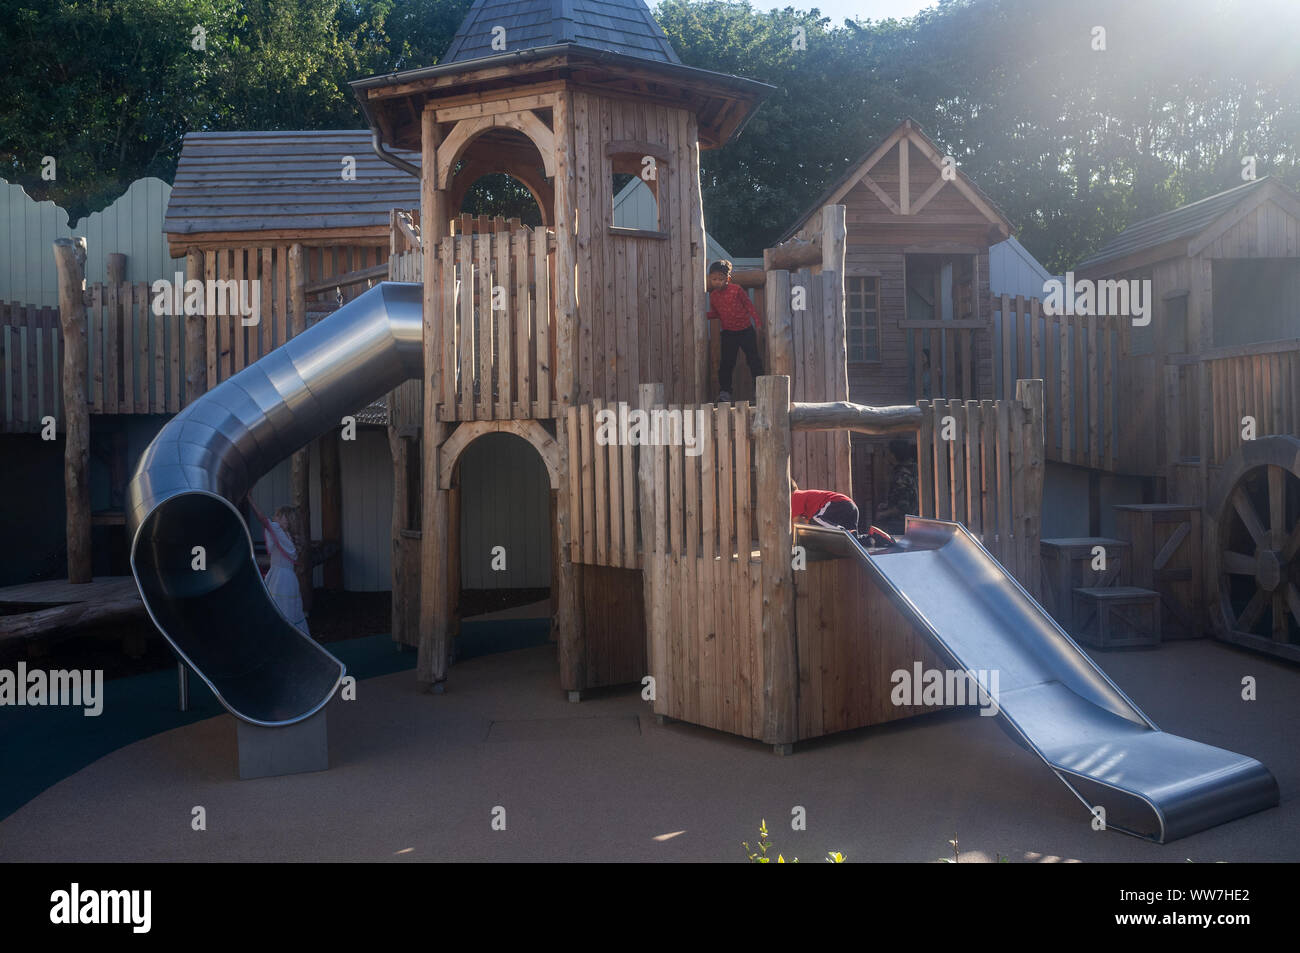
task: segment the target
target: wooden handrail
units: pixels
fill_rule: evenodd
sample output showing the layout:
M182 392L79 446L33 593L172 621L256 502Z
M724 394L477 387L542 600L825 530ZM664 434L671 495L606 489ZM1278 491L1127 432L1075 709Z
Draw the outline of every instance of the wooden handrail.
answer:
M916 405L874 407L843 401L821 403L797 402L791 404L789 415L790 429L796 431L849 430L865 434L878 435L919 431L922 420L922 409Z
M378 278L387 278L389 265L385 263L319 280L308 285L304 289L304 294L312 294L340 287L345 287Z
M1300 339L1284 339L1275 341L1243 345L1230 346L1189 354L1167 355L1165 361L1166 365L1186 365L1202 363L1209 361L1254 356L1272 353L1282 353L1300 350Z

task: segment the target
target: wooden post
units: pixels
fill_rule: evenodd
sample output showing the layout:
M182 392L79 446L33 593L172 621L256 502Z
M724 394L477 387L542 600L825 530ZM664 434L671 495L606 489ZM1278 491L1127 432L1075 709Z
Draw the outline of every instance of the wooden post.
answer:
M640 547L644 589L644 605L646 616L646 647L647 673L655 678L656 690L653 709L657 714L667 714L669 678L666 662L666 623L660 608L668 594L663 591L664 583L659 574L661 554L656 543L656 528L660 525L661 515L656 509L655 483L663 478L656 466L656 448L644 444L639 448L638 475L641 537ZM648 413L652 407L665 405L666 388L663 383L640 384L638 406Z
M764 662L764 742L779 746L790 745L797 739L797 662L793 607L792 534L790 500L790 474L791 436L789 427L790 381L787 376L763 376L756 381L757 405L754 429L757 476L758 525L761 560L763 658Z
M87 318L84 298L86 243L83 237L55 240L53 248L58 276L59 310L63 341L63 403L65 415L65 451L64 455L67 559L69 581L73 583L92 582L91 519L89 477L89 417L86 391L88 367L87 340Z
M202 313L195 315L186 314L184 318L185 336L185 390L183 406L187 405L207 390L206 331L206 316ZM186 254L186 280L204 280L204 253L196 248L188 248Z
M340 452L341 435L337 429L332 429L318 439L320 458L320 487L321 537L323 545L336 544L339 552L325 560L323 567L323 588L333 590L343 589L342 530L342 498Z
M127 255L115 252L107 255L106 266L107 283L112 284L120 284L126 282L126 271Z
M586 645L577 593L578 571L573 562L572 540L575 529L571 519L570 496L574 471L580 462L569 457L570 439L567 414L557 414L556 418L559 465L559 485L556 492L555 507L556 520L554 530L557 537L557 558L552 585L556 590L557 609L554 625L559 657L561 689L571 692L579 692L586 687Z
M766 315L765 325L768 338L769 373L774 376L792 377L794 364L791 319L790 276L787 271L773 270L766 273L764 296Z
M423 309L424 351L422 453L422 506L420 552L420 600L417 681L423 688L439 691L447 676L450 658L452 599L449 570L446 564L449 529L450 493L440 487L439 468L441 445L448 434L448 425L438 420L441 382L442 331L447 319L441 310L443 273L438 264L438 247L449 226L445 184L437 180L438 150L443 138L431 107L421 114L422 171L421 188L422 256L424 284Z
M556 366L554 370L557 399L564 408L572 405L576 396L574 350L578 312L574 302L575 274L574 222L575 192L572 139L572 103L571 94L566 87L556 94L553 115L554 138L556 155L556 174L554 180L554 213L556 244L555 264Z
M1016 383L1016 399L1025 408L1022 428L1025 499L1021 503L1023 521L1017 532L1023 532L1025 561L1022 565L1023 585L1036 600L1041 594L1040 542L1043 492L1045 468L1044 403L1044 381L1035 379L1021 379Z
M821 264L823 272L830 271L841 275L841 289L843 279L846 249L846 205L827 205L821 209Z
M292 455L290 481L292 504L299 509L303 534L303 544L306 551L298 562L296 569L305 614L310 612L312 601L313 566L311 558L310 447L304 447ZM304 250L300 243L290 246L288 262L288 276L290 299L291 334L295 336L306 329L306 318Z

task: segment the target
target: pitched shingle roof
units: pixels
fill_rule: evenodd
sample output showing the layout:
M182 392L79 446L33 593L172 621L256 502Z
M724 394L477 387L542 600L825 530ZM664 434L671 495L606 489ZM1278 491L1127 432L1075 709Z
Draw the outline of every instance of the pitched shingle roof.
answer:
M610 51L662 63L679 64L680 60L642 0L476 0L442 59L441 64L467 61L499 54L568 43L591 49ZM492 47L495 27L504 29L504 49Z
M1266 176L1131 225L1103 246L1095 255L1076 265L1076 269L1091 268L1108 261L1124 257L1134 252L1154 247L1175 239L1193 236L1202 231L1227 210L1250 195L1270 179Z
M222 231L309 230L387 225L391 208L419 206L419 180L383 162L373 153L369 129L263 132L204 132L186 134L164 222L164 231L173 236ZM343 157L355 159L355 180L343 179ZM421 160L417 153L394 151L399 157L416 164Z

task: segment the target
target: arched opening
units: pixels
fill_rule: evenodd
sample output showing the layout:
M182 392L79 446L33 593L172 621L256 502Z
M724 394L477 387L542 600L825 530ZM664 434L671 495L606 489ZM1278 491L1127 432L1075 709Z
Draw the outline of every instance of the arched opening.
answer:
M554 197L553 185L547 178L545 159L534 142L520 131L503 127L490 127L473 138L465 145L448 178L448 209L453 216L462 215L516 218L525 226L551 225L553 221Z
M541 454L530 440L509 432L483 432L462 446L451 471L450 553L453 559L451 586L457 597L458 633L453 644L453 659L459 662L476 656L546 644L551 638L553 610L554 506L551 475Z

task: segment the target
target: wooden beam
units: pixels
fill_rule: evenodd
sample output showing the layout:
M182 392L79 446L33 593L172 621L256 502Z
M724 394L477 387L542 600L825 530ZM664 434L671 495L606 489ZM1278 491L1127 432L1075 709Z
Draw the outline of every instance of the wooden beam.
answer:
M64 452L67 564L69 582L82 584L92 582L91 511L89 476L89 416L86 391L88 370L87 333L87 317L84 297L85 281L86 241L84 237L56 239L53 246L58 282L59 315L63 344L62 376L65 442Z
M791 404L789 412L790 428L794 431L848 430L865 434L880 435L920 431L922 417L921 407L914 405L875 407L843 401L827 402L797 402Z
M341 435L338 429L333 427L318 439L320 459L320 488L321 540L327 549L332 543L338 550L323 563L323 588L341 591L344 586L342 552L343 540L343 497L341 483L340 443Z
M756 381L757 405L754 428L757 475L758 527L761 564L763 683L763 741L776 745L788 745L798 739L798 670L793 611L792 528L790 502L790 378L763 376Z
M940 175L918 199L912 207L912 214L919 214L922 210L937 193L947 184L947 180Z
M900 125L860 164L858 168L827 200L825 204L839 204L844 197L879 161L885 155L900 141L907 131L905 126Z
M146 617L145 606L138 593L133 591L130 595L109 601L84 601L20 614L0 616L0 642L12 639L26 639L68 631L80 631L89 626L111 622L124 622Z
M501 114L553 107L555 96L554 92L543 92L522 96L514 96L504 99L485 101L478 100L460 105L439 105L435 110L435 121L441 124Z
M901 215L911 215L909 161L909 138L905 137L899 141L899 156L898 160L899 174L899 197L898 210Z
M207 391L206 364L206 318L205 314L191 315L182 315L185 329L185 349L186 359L184 407ZM186 252L186 280L204 280L203 252L190 247Z
M823 255L821 241L802 244L789 244L764 250L764 267L766 271L780 270L787 271L796 270L803 267L818 266L822 264Z

